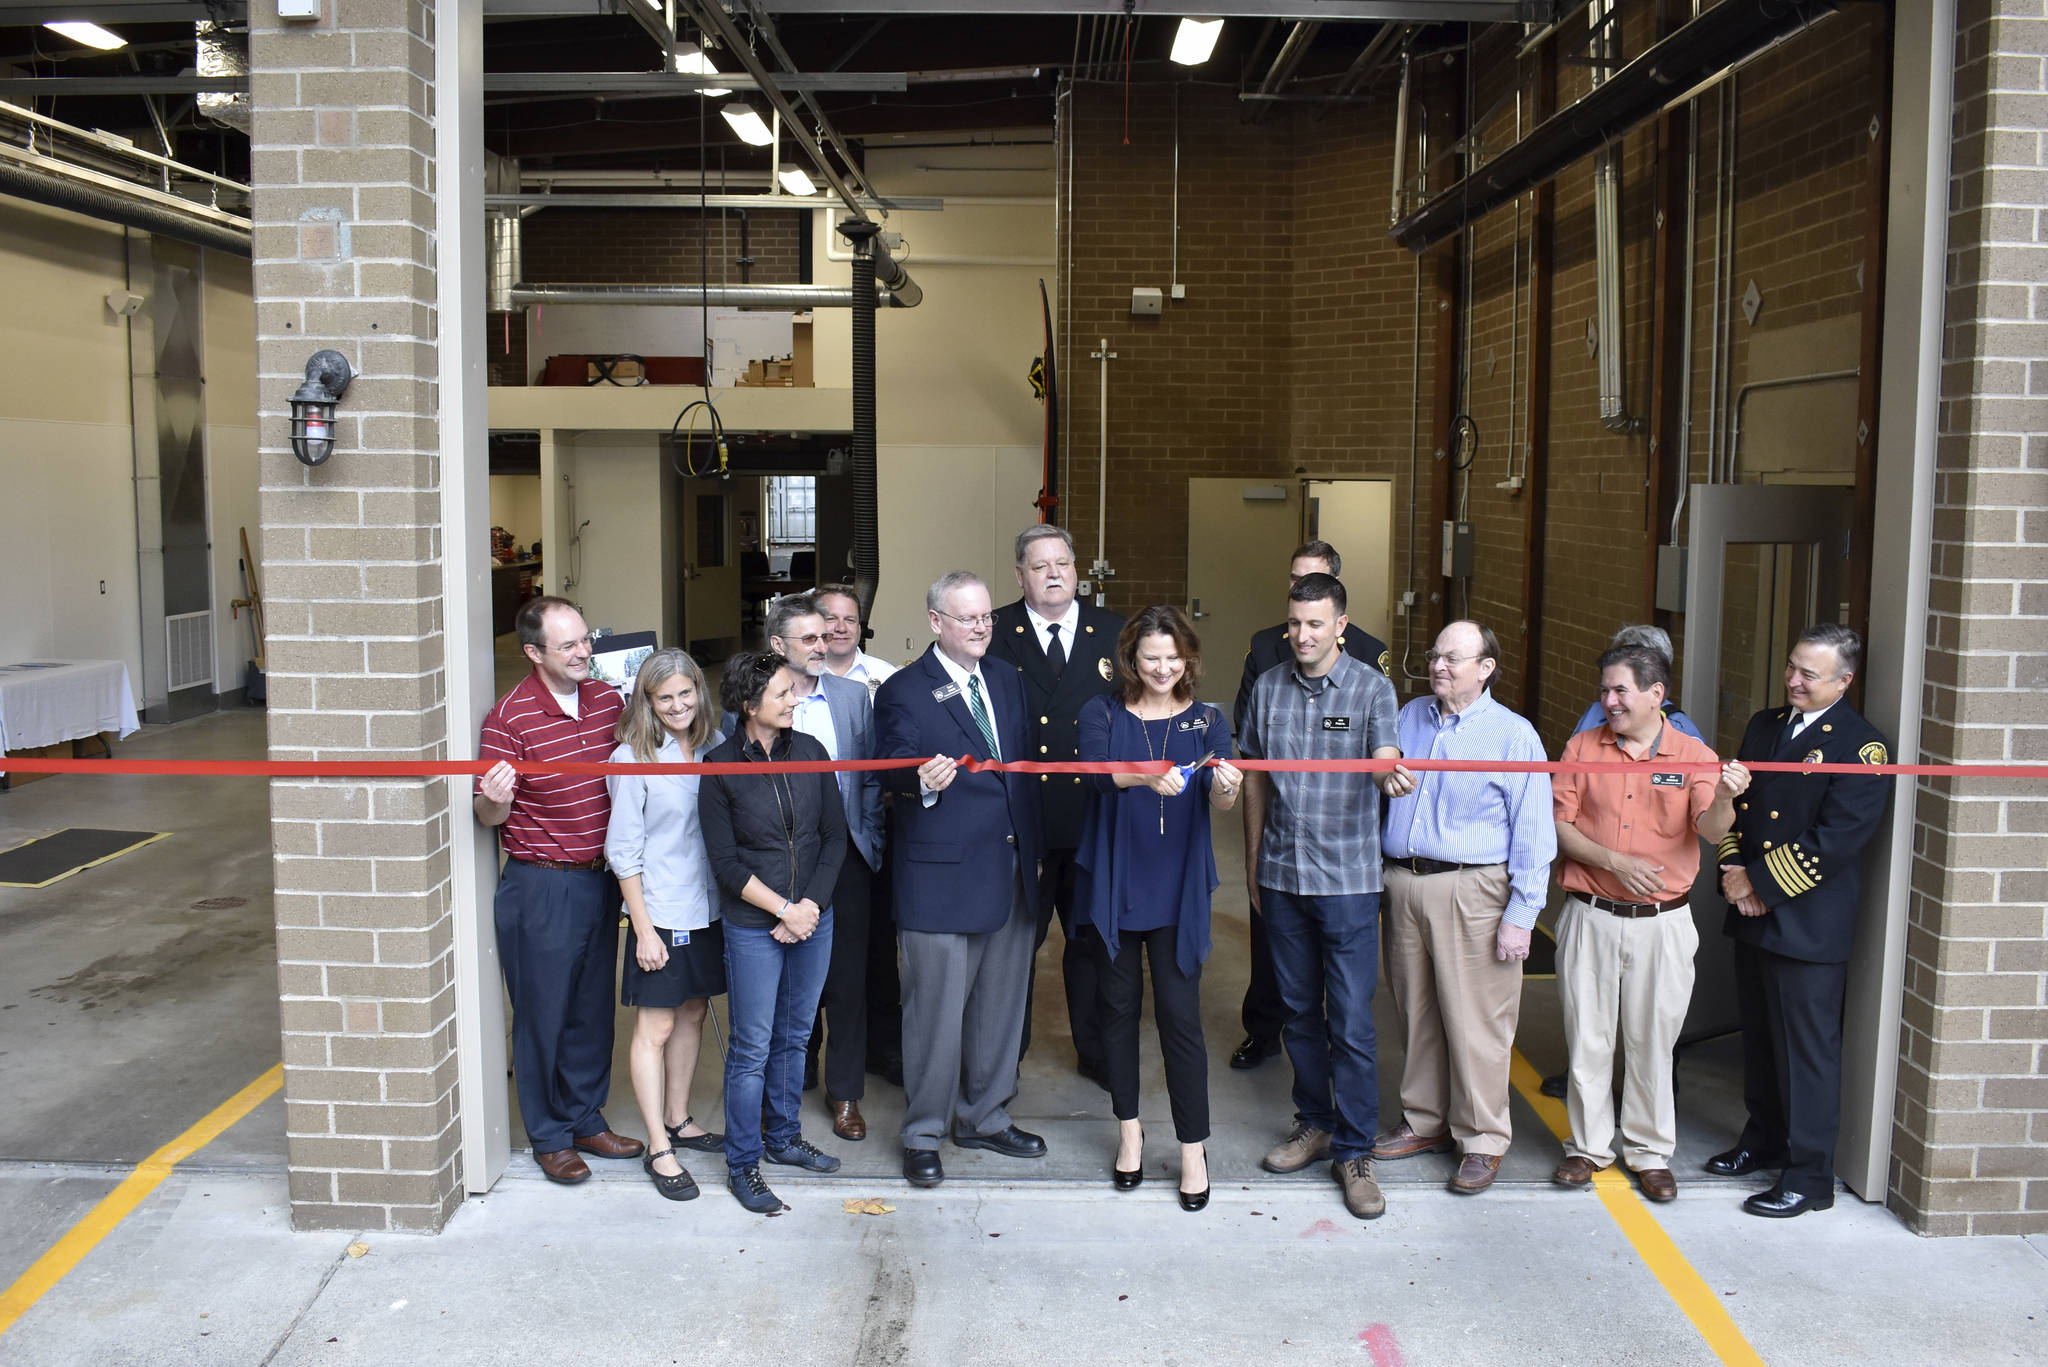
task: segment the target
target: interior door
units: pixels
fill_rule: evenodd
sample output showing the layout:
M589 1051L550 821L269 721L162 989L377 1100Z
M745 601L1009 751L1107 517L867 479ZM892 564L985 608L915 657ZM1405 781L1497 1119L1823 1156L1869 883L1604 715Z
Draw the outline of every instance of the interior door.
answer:
M681 572L683 609L681 635L692 655L722 659L724 645L737 644L741 634L741 577L733 533L731 501L722 488L699 481L684 481L681 514L683 550Z
M1733 756L1752 713L1784 703L1783 670L1792 642L1814 621L1841 619L1853 492L1845 486L1693 485L1688 492L1690 559L1686 597L1680 703L1721 755ZM1856 976L1883 957L1860 954L1851 967L1851 1012L1844 1031L1842 1126L1836 1165L1845 1182L1867 1198L1881 1199L1889 1128L1857 1123L1871 1112L1871 1093L1878 1075L1877 1051L1887 1046L1873 1020L1858 1023L1856 1003L1877 1001L1880 994L1856 992ZM1701 931L1693 998L1682 1040L1696 1040L1736 1029L1731 944L1719 931L1724 914L1714 857L1706 850L1691 906ZM1873 1172L1881 1176L1876 1191L1862 1177ZM1867 942L1879 927L1867 926L1861 939Z
M1320 539L1329 542L1342 558L1342 580L1347 592L1349 621L1383 641L1392 642L1393 510L1392 482L1384 480L1320 480L1307 482L1303 540Z
M1194 477L1188 481L1188 610L1203 644L1205 666L1202 699L1228 710L1232 706L1250 638L1258 629L1284 621L1289 555L1301 539L1302 505L1300 484Z

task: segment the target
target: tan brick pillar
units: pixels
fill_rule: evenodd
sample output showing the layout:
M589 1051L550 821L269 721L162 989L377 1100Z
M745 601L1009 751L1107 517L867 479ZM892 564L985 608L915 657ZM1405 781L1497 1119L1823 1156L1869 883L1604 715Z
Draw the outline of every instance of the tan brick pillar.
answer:
M2040 397L2048 350L2039 320L2048 292L2048 247L2040 244L2044 200L2048 25L2038 5L1991 0L1964 7L1958 27L1942 406L1933 534L1923 747L1927 761L2048 761L2048 399ZM2048 949L2047 794L2038 783L1923 780L1916 794L1915 849L1890 1202L1915 1228L1934 1234L2048 1232Z
M433 9L411 0L347 0L315 24L281 24L273 7L252 7L253 176L263 585L266 594L270 755L274 758L442 758L447 745L438 460ZM272 815L291 1203L296 1227L438 1230L461 1198L448 802L440 781L278 781L272 785ZM312 351L338 349L358 375L338 409L334 455L320 468L302 467L289 450L288 403Z

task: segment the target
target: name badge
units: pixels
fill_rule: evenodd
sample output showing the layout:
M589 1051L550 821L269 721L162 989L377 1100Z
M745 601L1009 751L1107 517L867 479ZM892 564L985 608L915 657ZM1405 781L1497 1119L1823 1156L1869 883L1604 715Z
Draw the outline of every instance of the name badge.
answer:
M946 685L932 691L932 698L939 703L961 695L961 689L957 684L949 683Z
M1660 772L1652 774L1652 785L1659 787L1683 787L1685 781L1683 773L1670 773Z
M1347 716L1327 716L1321 719L1321 729L1327 732L1348 732L1351 728L1351 718Z
M690 942L691 932L686 930L672 930L672 947L679 947L687 946Z
M1206 714L1200 717L1189 719L1182 719L1178 725L1178 729L1183 732L1194 731L1207 731L1209 724L1209 718Z

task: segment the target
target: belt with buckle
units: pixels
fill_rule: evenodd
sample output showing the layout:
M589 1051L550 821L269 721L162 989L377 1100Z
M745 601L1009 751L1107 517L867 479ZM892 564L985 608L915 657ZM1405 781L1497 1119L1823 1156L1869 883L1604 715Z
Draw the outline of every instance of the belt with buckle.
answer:
M1386 864L1401 867L1419 876L1428 876L1465 869L1490 867L1494 865L1466 864L1412 856L1408 857L1387 857Z
M588 871L603 872L608 870L607 861L602 855L591 860L578 862L540 859L522 859L518 861L534 867L557 871Z
M1658 902L1622 902L1591 895L1581 895L1583 901L1594 908L1623 918L1647 918L1669 911L1687 907L1689 898L1680 898Z

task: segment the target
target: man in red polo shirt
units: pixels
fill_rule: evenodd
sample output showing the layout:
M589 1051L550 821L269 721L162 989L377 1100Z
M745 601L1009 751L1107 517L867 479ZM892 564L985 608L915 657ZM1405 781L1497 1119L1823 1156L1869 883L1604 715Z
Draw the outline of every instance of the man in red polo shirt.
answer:
M621 891L602 858L611 806L601 776L520 775L508 761L604 762L611 750L623 700L615 689L590 677L591 640L577 607L558 597L537 597L520 608L514 627L534 672L495 704L481 726L480 757L499 761L479 779L473 806L481 823L498 828L505 861L493 907L500 957L514 1014L513 1063L521 1111L538 1165L552 1181L571 1185L590 1176L578 1151L613 1158L639 1157L645 1145L612 1132L600 1111L608 1094L614 1038L614 984Z
M1567 1108L1571 1129L1554 1181L1579 1189L1616 1157L1617 1128L1612 1082L1617 1023L1625 1050L1625 1080L1618 1125L1621 1154L1648 1199L1668 1202L1678 1194L1669 1164L1677 1141L1671 1055L1690 1003L1698 936L1687 898L1699 868L1701 837L1713 845L1734 821L1734 798L1748 786L1748 772L1740 765L1694 770L1660 766L1717 761L1712 749L1669 724L1661 709L1669 687L1669 663L1654 650L1634 645L1612 648L1601 657L1600 701L1608 721L1572 737L1561 758L1567 763L1612 764L1613 773L1559 773L1553 780L1553 807L1567 900L1559 921L1555 960L1569 1056Z

